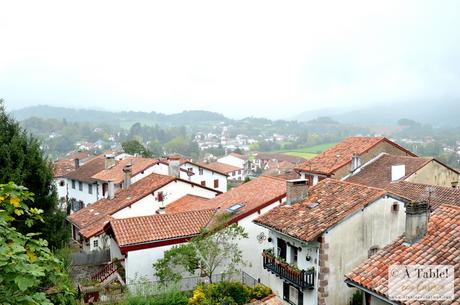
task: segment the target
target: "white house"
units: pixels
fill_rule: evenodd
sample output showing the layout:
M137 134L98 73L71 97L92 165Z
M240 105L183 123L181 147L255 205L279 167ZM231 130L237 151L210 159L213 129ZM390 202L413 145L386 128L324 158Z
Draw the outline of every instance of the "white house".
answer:
M253 172L252 164L253 163L249 161L248 156L243 155L235 153L231 153L228 155L218 159L217 162L227 164L238 168L242 170L237 174L239 174L236 180L243 180ZM233 179L233 176L230 177Z
M209 200L191 201L186 202L181 200L172 203L167 206L164 215L160 215L146 219L142 217L111 221L105 228L112 234L111 245L112 256L125 260L126 277L128 285L140 279L147 280L155 280L152 263L162 257L164 252L173 245L185 242L194 234L198 234L199 228L194 226L195 231L180 231L185 228L190 229L189 224L201 224L206 223L203 215L209 216L212 211L227 212L233 214L229 223L237 223L244 228L250 238L242 240L239 246L242 251L243 259L248 263L243 270L256 279L260 279L265 276L261 260L255 253L267 247L267 242L268 229L255 225L252 221L261 214L269 211L285 201L286 193L286 180L272 177L260 177ZM153 225L154 222L169 219L172 223L179 213L181 220L175 222L177 228L182 228L178 231L165 230L171 234L164 236L165 229L160 229ZM137 224L142 223L152 223L152 225L145 225L144 233L140 236L136 232L140 231L130 224ZM130 235L137 238L125 238Z
M113 191L113 182L109 183L108 198L100 200L68 216L68 220L72 225L72 238L81 243L84 251L90 251L102 249L109 247L109 242L107 237L103 232L104 225L108 223L111 218L115 219L161 214L167 205L181 198L186 195L193 195L204 198L212 198L221 192L175 177L156 174L153 173L136 182L115 194Z
M227 179L230 180L236 180L240 181L244 180L244 170L238 167L223 163L217 162L213 162L211 163L198 163L201 165L212 170L218 171L227 175Z
M68 200L72 207L72 212L76 211L97 201L103 198L107 198L109 193L109 182L113 182L113 190L115 193L122 189L124 181L132 184L154 172L154 167L157 161L153 159L136 157L130 157L120 160L116 160L114 155L99 155L81 165L76 159L75 163L76 169L64 176L67 181Z
M353 292L346 285L343 280L345 275L381 248L392 242L404 231L405 225L404 207L407 200L381 189L373 188L333 179L326 179L308 190L308 195L305 199L276 208L256 219L255 223L269 230L269 244L258 259L263 260L263 266L266 270L262 282L269 287L288 304L328 304L343 305L348 304ZM298 198L302 198L300 190Z

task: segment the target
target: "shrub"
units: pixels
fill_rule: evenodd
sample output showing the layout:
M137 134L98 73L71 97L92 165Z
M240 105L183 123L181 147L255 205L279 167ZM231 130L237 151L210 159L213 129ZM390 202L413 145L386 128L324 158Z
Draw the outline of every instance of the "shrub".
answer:
M257 284L251 289L250 294L250 299L255 299L260 300L271 294L272 292L270 288L260 284Z
M177 289L171 289L157 295L148 296L140 295L130 295L126 297L122 305L188 305L188 298L186 294L181 292Z
M350 300L349 305L362 305L363 303L363 295L361 290L356 290L352 296Z
M215 284L201 285L196 288L193 292L192 296L189 300L189 305L219 304L238 305L249 303L250 299L251 289L247 286L241 283L237 282L230 282L225 281Z

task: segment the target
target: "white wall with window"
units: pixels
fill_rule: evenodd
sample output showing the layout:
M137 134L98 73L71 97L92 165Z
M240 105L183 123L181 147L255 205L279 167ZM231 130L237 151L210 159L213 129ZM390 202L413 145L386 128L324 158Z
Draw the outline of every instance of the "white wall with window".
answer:
M180 178L191 181L198 184L217 190L221 192L227 192L227 176L221 173L216 172L211 170L197 165L193 163L186 162L180 166L184 170L193 173L193 175L188 175L187 172L180 171Z

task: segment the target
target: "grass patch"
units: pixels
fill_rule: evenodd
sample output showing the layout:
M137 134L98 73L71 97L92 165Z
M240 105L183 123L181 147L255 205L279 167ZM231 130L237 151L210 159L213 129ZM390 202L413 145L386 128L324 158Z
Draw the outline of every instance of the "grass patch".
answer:
M284 152L281 152L284 154L293 156L300 157L307 159L311 159L315 157L317 154L310 153L306 152L298 151L288 151Z
M326 144L322 144L298 149L290 150L281 150L277 152L281 153L288 154L288 155L300 157L307 159L311 159L315 157L315 156L332 147L337 143L328 143Z

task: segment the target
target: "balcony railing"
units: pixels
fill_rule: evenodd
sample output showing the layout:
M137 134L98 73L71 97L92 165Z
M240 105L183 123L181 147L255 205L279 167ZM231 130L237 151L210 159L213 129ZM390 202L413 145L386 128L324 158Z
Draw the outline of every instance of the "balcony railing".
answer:
M302 290L307 289L313 289L314 287L315 271L298 270L287 263L274 256L270 251L264 250L263 255L263 267L277 276L288 282L293 285Z

